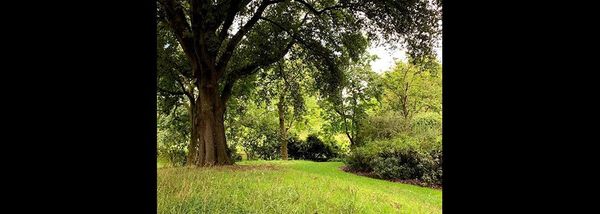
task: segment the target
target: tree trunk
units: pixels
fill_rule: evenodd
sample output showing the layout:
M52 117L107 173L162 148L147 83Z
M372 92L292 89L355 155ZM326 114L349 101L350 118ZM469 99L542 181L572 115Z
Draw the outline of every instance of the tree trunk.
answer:
M224 125L224 118L225 106L218 93L216 75L211 75L211 78L202 78L199 87L199 95L196 101L196 110L198 113L198 117L196 117L197 125L196 123L198 142L197 155L195 163L198 166L229 165L233 164L227 152L227 148Z
M281 152L281 156L283 160L288 160L287 139L287 131L285 127L285 118L284 99L285 99L282 92L278 105L279 121L280 134Z

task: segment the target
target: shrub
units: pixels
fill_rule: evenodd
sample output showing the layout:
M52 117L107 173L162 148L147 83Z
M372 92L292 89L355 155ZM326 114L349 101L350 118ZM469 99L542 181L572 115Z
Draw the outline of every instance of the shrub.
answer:
M239 135L236 140L239 140L238 144L242 146L247 154L249 160L256 159L272 160L275 159L280 158L280 142L279 142L277 126L269 120L260 119L255 121L249 122L247 125Z
M441 141L442 131L442 117L439 113L431 112L416 114L412 120L411 129L411 133L413 137L417 138L422 143L424 147L431 147L431 149L435 149L433 147Z
M313 134L308 136L306 141L300 141L297 137L293 137L288 140L288 154L290 158L297 159L301 159L317 161L325 161L339 156L339 149L336 144L330 143L325 143L315 135Z
M303 153L305 149L303 148L305 147L304 144L306 144L295 135L294 136L290 136L288 139L287 150L288 148L288 158L293 159L304 159Z
M165 161L172 166L176 166L185 165L186 161L187 146L189 142L189 114L182 107L169 112L168 114L162 113L157 113L157 148L158 158Z
M359 134L363 140L367 141L382 140L390 140L402 133L402 124L405 122L402 116L398 113L393 111L389 111L384 114L380 114L368 117L361 121L361 129L359 129Z
M158 147L158 152L159 158L164 159L171 165L174 166L181 166L185 165L187 157L185 149L180 146L176 145L165 145L167 146L162 146Z
M237 162L242 161L242 157L241 154L237 151L237 147L234 145L230 145L227 150L228 154L229 154L233 161Z
M421 143L415 138L403 136L390 140L370 142L363 146L355 148L346 159L346 163L350 169L358 171L370 172L379 177L385 179L417 180L427 185L441 185L442 169L442 159L441 144L433 147L422 147Z
M169 165L174 166L180 166L185 165L187 156L187 144L188 142L184 135L176 131L169 129L164 130L159 128L157 137L158 143L157 148L158 158L166 161Z

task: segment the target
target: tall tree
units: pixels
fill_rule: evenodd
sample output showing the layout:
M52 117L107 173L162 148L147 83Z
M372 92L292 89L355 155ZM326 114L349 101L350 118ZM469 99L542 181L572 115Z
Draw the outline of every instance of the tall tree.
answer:
M167 25L179 44L188 61L191 72L180 77L186 77L194 88L189 90L190 102L194 132L190 146L194 148L193 163L200 166L221 165L233 163L226 151L227 146L225 136L224 117L227 102L230 98L236 82L282 59L294 46L298 46L298 50L291 53L303 58L317 68L318 73L316 77L320 89L327 94L335 94L343 77L341 69L348 64L349 58L357 58L360 53L364 52L367 42L363 33L372 39L402 42L407 45L410 55L419 56L431 56L433 43L439 32L440 7L438 1L400 0L335 1L285 0L191 0L187 1L171 0L159 0L158 8L159 20Z
M305 111L304 100L303 94L312 88L308 86L312 83L306 78L310 76L310 68L307 67L302 60L294 59L283 59L269 68L268 70L262 73L257 81L264 83L259 87L257 101L269 104L273 98L276 98L277 104L276 103L279 122L279 137L281 156L284 161L288 159L287 145L288 139L288 131L292 126L295 121L299 120Z
M424 65L415 65L411 63L398 62L392 71L384 73L383 79L382 83L384 87L384 98L387 100L385 108L388 110L396 111L400 113L405 121L405 125L408 125L414 115L423 112L431 111L441 114L441 87L442 81L441 66L437 61L423 62Z
M358 134L360 128L361 122L367 115L366 111L376 104L381 94L381 88L379 80L379 75L371 69L370 64L374 58L373 56L363 55L360 61L353 62L344 72L347 76L342 85L338 96L322 101L321 105L328 110L326 115L330 121L330 128L334 133L341 131L346 135L352 147L361 144L362 140Z

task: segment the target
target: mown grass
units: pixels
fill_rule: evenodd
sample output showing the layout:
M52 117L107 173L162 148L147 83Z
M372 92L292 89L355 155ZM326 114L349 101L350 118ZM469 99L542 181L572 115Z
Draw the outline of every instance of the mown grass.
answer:
M442 205L442 191L433 189L359 176L339 170L343 163L338 162L326 162L320 163L308 161L243 161L234 166L206 168L196 168L180 167L174 168L164 167L158 169L158 213L441 213Z

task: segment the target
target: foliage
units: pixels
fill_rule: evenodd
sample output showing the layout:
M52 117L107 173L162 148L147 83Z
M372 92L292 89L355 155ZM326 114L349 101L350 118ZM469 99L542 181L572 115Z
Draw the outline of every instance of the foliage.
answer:
M157 137L158 144L157 145L158 158L163 160L173 166L178 166L186 164L186 158L187 146L189 142L189 125L188 121L189 114L184 110L180 108L175 108L168 115L157 113L158 118Z
M258 118L255 118L251 121L246 121L246 128L247 133L246 138L242 143L248 154L249 159L259 158L266 160L271 160L276 159L280 157L279 149L278 132L277 126L275 123L274 117L262 117Z
M371 114L360 120L360 127L358 136L366 142L364 146L360 146L354 149L346 160L350 168L354 170L371 172L378 177L389 179L417 180L428 185L441 185L442 163L441 142L442 138L441 91L441 65L434 60L426 64L414 64L399 62L393 70L383 74L380 80L382 88L382 95L380 101L380 105L372 109Z
M263 102L268 106L275 100L283 105L287 118L291 121L298 120L306 111L304 92L312 92L311 87L309 87L315 83L310 79L310 67L305 65L304 61L298 60L283 60L269 67L256 75L255 84L255 90L254 101L260 104Z
M371 70L370 63L374 58L366 56L362 56L359 60L351 64L349 68L345 71L347 77L346 81L342 83L341 91L335 96L331 96L326 101L322 101L321 105L326 111L326 117L330 122L327 131L331 133L342 132L346 134L351 143L351 146L361 145L363 141L358 133L362 129L361 125L361 121L367 117L367 111L377 104L380 94L379 76Z
M325 143L315 135L312 134L307 137L306 141L300 141L297 137L293 137L289 138L288 143L288 153L290 157L294 159L298 159L318 161L326 161L330 159L338 157L340 154L339 148L336 144L332 143Z
M156 63L157 67L157 97L158 111L164 114L168 114L173 108L178 107L190 102L190 100L185 100L184 95L184 91L186 91L189 83L183 75L184 74L188 76L191 75L191 69L188 60L181 51L181 48L172 34L164 24L159 22L157 25L157 59Z
M175 168L162 168L157 170L157 213L343 213L442 213L442 190L427 188L417 186L374 179L345 172L339 169L344 164L337 162L323 162L295 161L243 161L234 166L199 169L179 167Z
M358 133L364 141L385 140L389 140L405 132L399 124L404 124L404 119L398 112L390 111L376 114L368 117L361 121L361 128Z
M228 149L229 149L228 152L230 153L229 155L232 159L233 160L236 162L242 161L242 157L240 153L238 153L237 148L236 146L230 145Z
M410 122L413 116L423 112L432 112L441 113L442 108L441 103L442 90L441 86L442 82L441 75L441 65L435 61L431 62L428 66L410 64L399 61L392 71L384 73L382 80L383 92L383 110L399 112L404 118L403 126L409 126L408 122Z
M279 149L277 115L272 106L267 106L263 103L255 105L248 101L242 101L238 100L232 103L240 104L228 113L228 118L226 121L226 134L229 146L233 150L237 150L231 154L237 153L238 146L247 154L247 159L260 159L271 160L280 158Z
M442 162L441 143L430 148L422 147L418 140L408 136L403 136L391 140L377 141L371 142L361 147L355 148L351 153L346 160L349 167L355 170L372 172L380 178L389 179L418 180L428 185L441 185L442 180Z
M442 117L439 113L435 112L426 112L424 113L419 113L412 119L411 124L411 134L422 142L423 146L428 146L430 147L435 144L440 144L442 137Z
M441 141L442 133L442 116L436 112L425 112L417 114L409 121L407 123L401 113L393 111L388 111L365 118L362 122L359 132L360 136L366 141L390 140L402 135L408 135L417 139L422 143L427 144L431 144L435 142ZM408 124L408 128L404 128L401 124Z

